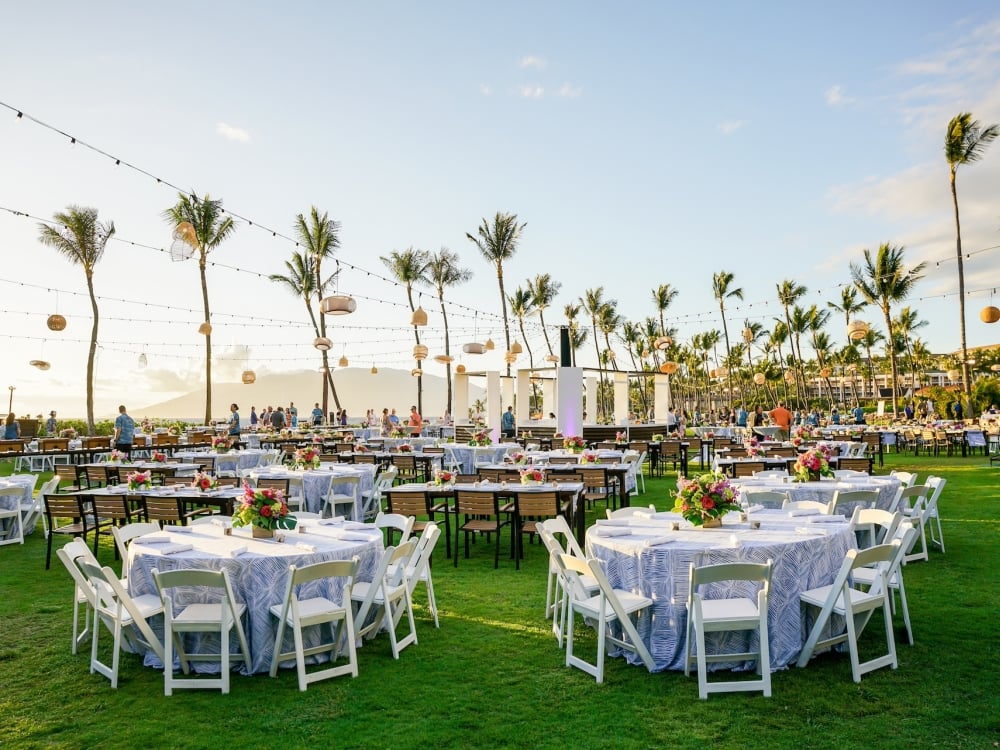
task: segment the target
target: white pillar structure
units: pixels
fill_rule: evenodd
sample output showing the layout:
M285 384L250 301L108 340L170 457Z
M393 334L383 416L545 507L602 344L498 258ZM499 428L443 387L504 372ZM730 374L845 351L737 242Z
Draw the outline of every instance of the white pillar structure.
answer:
M542 412L542 419L548 418L548 413L557 413L556 404L556 378L544 378L542 382L542 397L543 401Z
M596 422L597 418L597 378L593 376L585 378L586 392L586 405L584 411L588 416L589 422Z
M565 436L582 435L583 431L582 405L583 385L583 372L581 368L561 367L557 369L558 389L558 399L556 411L557 417L557 430Z
M467 373L456 373L453 377L453 412L452 417L455 424L468 422L469 396L469 378Z
M499 413L502 414L507 408L507 406L513 406L515 402L515 390L519 381L527 377L515 370L515 375L509 377L501 375L501 402L499 406Z
M502 411L501 379L499 371L486 371L486 423L490 433L493 443L499 442L500 432L500 423Z
M661 424L666 423L666 416L669 406L670 395L669 388L669 376L662 374L654 374L654 421Z
M519 426L527 423L530 419L530 396L531 392L528 372L524 370L518 370L516 380L516 400L511 402L515 405L515 424Z
M615 372L613 378L614 409L613 416L615 425L627 425L629 410L628 385L628 378L626 373L620 372Z

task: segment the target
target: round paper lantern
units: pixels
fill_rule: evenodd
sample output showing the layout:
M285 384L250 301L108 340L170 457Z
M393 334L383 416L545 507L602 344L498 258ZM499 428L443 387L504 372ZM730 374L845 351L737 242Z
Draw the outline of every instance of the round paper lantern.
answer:
M412 313L410 323L414 326L426 326L428 321L428 317L422 306L418 306Z
M456 374L464 374L466 371L466 367L462 364L458 364L455 369Z
M667 375L671 375L675 374L678 368L677 362L669 361L661 364L659 368L662 373Z
M657 350L664 351L669 348L672 343L672 339L668 336L659 336L654 341L654 346Z
M44 371L50 369L51 366L49 362L44 360L31 360L29 364L35 367L40 370Z
M759 372L754 375L753 380L756 385L763 385L766 381L766 376L763 372Z
M372 375L374 375L378 373L378 369L377 367L373 365L370 371Z
M198 333L207 336L211 334L213 329L212 325L208 321L201 323L198 329Z
M980 317L983 322L990 324L1000 321L1000 308L991 305L983 308L980 312Z
M333 344L329 338L320 336L315 338L313 344L314 348L321 351L327 351L331 349Z
M413 347L413 358L418 361L424 360L427 356L429 352L428 347L422 344L418 344Z
M854 320L849 323L847 327L848 338L852 341L858 341L864 338L870 328L867 323L861 320Z
M52 314L47 319L47 327L53 331L61 331L65 329L67 323L64 316L57 314Z
M256 373L252 370L244 370L241 377L243 384L253 384L256 379Z
M420 377L423 373L422 369L418 368L415 368L411 369L411 376L416 377Z
M545 355L545 361L552 363L558 363L560 360L559 356L553 354Z
M475 342L471 342L463 345L462 349L464 353L471 354L483 354L486 350L484 345L480 343Z
M449 364L455 359L449 355L444 354L434 355L434 360L439 363L444 364Z
M1000 364L994 364L990 366L990 370L993 372L1000 372Z
M483 346L486 351L491 351L495 349L495 345L492 339L488 338Z
M321 300L320 307L322 313L328 315L344 315L352 313L356 310L357 304L355 299L347 295L332 295Z

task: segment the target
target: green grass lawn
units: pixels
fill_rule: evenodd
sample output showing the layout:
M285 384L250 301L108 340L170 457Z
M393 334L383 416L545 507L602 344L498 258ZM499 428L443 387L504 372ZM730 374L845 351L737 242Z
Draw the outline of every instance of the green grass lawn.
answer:
M500 570L493 570L491 547L479 543L457 569L446 563L441 543L433 569L442 627L434 630L420 589L417 594L418 642L394 661L384 634L359 650L360 676L320 682L300 694L293 669L280 672L277 678L233 676L230 695L192 690L163 697L162 673L143 667L139 656L124 654L118 690L88 670L88 655L70 655L71 580L56 558L50 571L44 571L45 541L40 529L22 546L0 547L3 574L0 589L0 744L4 747L198 748L209 747L561 748L856 748L989 748L1000 742L1000 601L995 572L1000 556L1000 468L989 469L984 458L916 458L891 454L884 467L938 474L948 479L941 503L947 555L932 550L930 563L914 563L904 569L916 642L910 647L897 627L899 670L878 670L853 684L847 655L827 654L814 659L807 668L774 673L772 699L749 693L697 697L697 680L676 672L653 674L610 658L603 686L575 668L569 670L542 614L547 564L541 545L529 546L520 572L502 556ZM647 479L648 493L634 501L667 509L675 478ZM880 623L874 621L863 642L873 649L883 646ZM110 538L99 551L101 561L118 569ZM595 639L587 630L578 645L592 658Z

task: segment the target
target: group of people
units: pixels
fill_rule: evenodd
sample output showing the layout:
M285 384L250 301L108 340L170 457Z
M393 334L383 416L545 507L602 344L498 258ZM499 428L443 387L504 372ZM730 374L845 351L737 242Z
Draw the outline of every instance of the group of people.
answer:
M403 423L397 414L395 408L383 408L381 416L378 421L379 432L381 436L386 437L390 436L393 432L399 430ZM413 437L420 437L424 422L423 418L417 409L416 405L413 405L405 424L410 428L409 434Z

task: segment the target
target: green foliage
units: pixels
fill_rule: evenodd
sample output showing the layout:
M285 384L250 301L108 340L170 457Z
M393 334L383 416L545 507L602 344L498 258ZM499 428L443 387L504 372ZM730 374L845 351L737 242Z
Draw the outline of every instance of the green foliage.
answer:
M996 405L1000 406L1000 381L994 377L988 377L977 380L972 388L973 412L970 417L980 414L992 405Z

